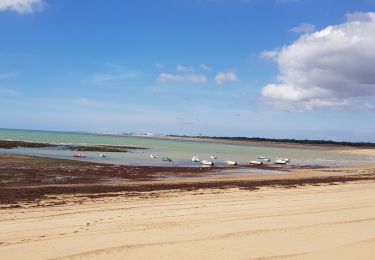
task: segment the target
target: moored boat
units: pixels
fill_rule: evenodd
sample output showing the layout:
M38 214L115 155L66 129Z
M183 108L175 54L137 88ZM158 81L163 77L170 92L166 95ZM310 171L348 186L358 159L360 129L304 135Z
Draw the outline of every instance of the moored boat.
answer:
M283 159L276 159L275 162L277 164L288 164L286 163L288 162Z
M85 154L77 153L76 154L72 154L73 157L78 158L86 158L86 155Z
M192 162L200 162L198 155L194 155L192 158Z
M157 156L153 154L151 154L150 157L154 159L158 157Z
M214 162L207 160L202 160L201 163L203 165L209 165L213 166L214 164Z
M162 161L167 161L169 162L174 161L172 159L168 157L164 157L163 159L162 157Z
M99 156L102 158L107 157L107 155L103 154L102 152Z
M263 162L255 160L249 161L249 164L252 165L262 165L263 163Z
M264 156L258 156L257 160L258 159L266 162L270 162L270 159Z
M230 165L235 165L239 164L235 161L233 160L232 160L225 161L225 164Z
M213 159L217 159L217 156L213 155L211 155L210 158Z

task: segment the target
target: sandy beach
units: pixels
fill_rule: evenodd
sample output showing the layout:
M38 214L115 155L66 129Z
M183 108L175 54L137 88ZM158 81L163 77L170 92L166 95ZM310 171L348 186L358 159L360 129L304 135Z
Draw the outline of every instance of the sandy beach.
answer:
M375 255L375 182L354 182L345 184L335 185L309 186L292 189L274 188L263 188L257 191L249 191L237 189L166 192L159 192L157 196L149 196L133 198L106 198L96 199L80 204L69 204L47 208L9 209L1 211L0 220L0 255L5 259L21 259L27 256L30 259L248 259L271 258L313 259L373 259ZM70 200L78 199L71 195Z

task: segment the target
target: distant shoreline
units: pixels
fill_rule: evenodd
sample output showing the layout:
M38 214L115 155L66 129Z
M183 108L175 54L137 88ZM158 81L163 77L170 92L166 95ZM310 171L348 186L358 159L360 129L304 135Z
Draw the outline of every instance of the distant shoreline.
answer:
M167 135L168 137L177 138L184 138L200 140L215 140L236 142L255 143L264 144L262 143L268 144L279 145L277 144L286 145L302 145L332 147L339 147L362 148L368 148L375 149L375 143L367 142L351 142L341 141L323 140L319 140L303 139L305 140L297 139L290 139L282 138L284 139L271 138L249 137L229 137L221 136L223 137L217 136L193 136Z
M360 149L372 151L373 148L375 151L375 143L354 143L346 142L324 141L312 140L277 139L256 138L238 137L216 137L202 136L158 135L150 135L132 134L126 136L138 138L145 138L165 140L186 141L216 143L238 145L245 145L263 147L293 148L296 149L306 149L327 151L332 150L338 150L349 151L353 149ZM359 144L357 147L355 144ZM361 146L360 144L365 144Z

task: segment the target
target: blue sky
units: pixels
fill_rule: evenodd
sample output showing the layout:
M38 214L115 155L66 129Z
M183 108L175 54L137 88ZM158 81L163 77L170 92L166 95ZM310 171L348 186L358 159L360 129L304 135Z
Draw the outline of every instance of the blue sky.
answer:
M14 1L0 0L0 127L11 128L124 132L150 132L159 133L302 138L317 138L341 140L375 141L375 87L373 79L368 71L375 61L365 43L372 43L374 23L371 15L375 8L375 1L368 0L346 1L280 0L194 0L127 1L19 0ZM337 32L346 32L342 40ZM355 43L347 45L353 39L360 39ZM345 61L338 60L345 55ZM342 73L345 77L337 78Z

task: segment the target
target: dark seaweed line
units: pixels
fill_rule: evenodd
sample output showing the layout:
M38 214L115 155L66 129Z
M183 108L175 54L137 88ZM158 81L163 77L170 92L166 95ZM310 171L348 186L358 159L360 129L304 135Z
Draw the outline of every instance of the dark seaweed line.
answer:
M153 183L122 185L107 185L65 186L28 187L9 187L0 189L0 203L6 205L24 202L34 202L42 199L49 195L53 195L82 194L88 196L95 194L99 194L103 197L109 196L113 196L112 192L144 192L174 190L182 190L191 191L201 189L216 189L237 188L249 190L256 190L262 187L276 187L292 188L300 186L341 183L356 181L375 181L375 175L371 174L364 174L360 175L340 176L319 177L313 178L291 179L265 180L245 180L221 181L199 182L165 183Z

